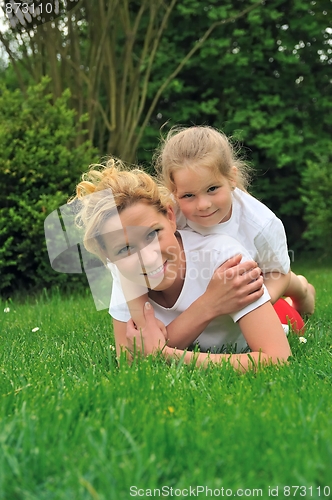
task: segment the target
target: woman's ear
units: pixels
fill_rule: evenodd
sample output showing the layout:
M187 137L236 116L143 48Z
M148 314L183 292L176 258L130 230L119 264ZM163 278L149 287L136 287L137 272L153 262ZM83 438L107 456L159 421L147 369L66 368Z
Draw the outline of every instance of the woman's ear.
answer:
M96 247L95 248L96 254L104 264L105 265L107 265L110 261L108 257L108 254L106 250L103 245L101 245L98 243L96 243Z

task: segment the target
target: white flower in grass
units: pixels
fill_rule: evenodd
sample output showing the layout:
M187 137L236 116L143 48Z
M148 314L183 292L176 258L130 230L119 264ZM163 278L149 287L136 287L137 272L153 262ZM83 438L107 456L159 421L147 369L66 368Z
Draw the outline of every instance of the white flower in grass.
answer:
M5 307L7 308L4 308L4 313L9 313L10 312L10 308L9 307Z
M301 336L300 338L299 336L299 342L302 343L307 343L307 339L305 337Z
M283 324L282 325L283 329L286 335L290 334L289 333L289 325Z
M31 331L35 333L35 332L39 331L39 327L36 327L31 330Z

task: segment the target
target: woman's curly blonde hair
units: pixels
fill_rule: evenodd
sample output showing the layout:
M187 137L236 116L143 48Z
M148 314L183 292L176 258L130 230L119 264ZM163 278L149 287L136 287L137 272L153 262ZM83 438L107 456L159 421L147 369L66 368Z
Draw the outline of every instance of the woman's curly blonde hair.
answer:
M105 259L102 250L105 248L102 235L102 228L108 218L121 213L124 209L137 203L142 202L155 208L157 212L166 214L169 206L174 204L172 196L168 190L140 168L129 169L120 159L111 158L104 164L92 164L88 172L82 175L82 181L76 186L76 195L72 201L78 200L80 204L80 209L76 217L76 224L84 230L84 236L83 240L85 248L90 252L97 255L104 263Z

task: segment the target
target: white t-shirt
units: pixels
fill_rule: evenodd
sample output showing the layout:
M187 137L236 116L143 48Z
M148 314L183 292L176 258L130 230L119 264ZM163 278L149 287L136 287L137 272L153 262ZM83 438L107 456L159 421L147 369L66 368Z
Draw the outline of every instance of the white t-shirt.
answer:
M228 221L209 227L204 227L186 219L180 212L177 215L177 222L180 229L187 227L203 235L218 234L226 234L237 239L240 243L247 251L253 260L257 262L263 273L278 271L286 275L290 269L290 261L288 253L287 240L283 224L269 208L255 198L240 189L236 188L233 193L232 214Z
M193 231L184 230L179 232L181 237L186 258L186 274L181 292L173 307L166 308L149 299L154 308L156 317L162 321L166 326L183 312L198 298L205 292L215 270L229 258L239 253L243 254L243 260L251 260L245 249L234 239L226 235L210 235L204 238ZM221 351L227 346L232 345L234 352L241 352L247 348L247 344L237 323L241 317L265 303L270 299L268 292L264 287L264 295L252 304L233 314L220 316L211 321L206 328L196 340L202 352L209 350L214 352ZM113 318L122 322L127 322L131 317L121 287L117 268L112 263L110 267L113 275L113 285L110 308L109 312Z

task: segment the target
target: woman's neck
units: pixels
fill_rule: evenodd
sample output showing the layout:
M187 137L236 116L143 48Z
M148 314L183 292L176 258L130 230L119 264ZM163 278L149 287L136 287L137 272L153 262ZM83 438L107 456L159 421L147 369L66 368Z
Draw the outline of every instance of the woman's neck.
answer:
M182 290L184 282L186 270L186 258L185 253L183 247L182 239L179 233L176 233L176 237L178 241L179 245L180 251L178 256L179 262L177 270L177 275L172 285L168 288L162 291L158 291L150 290L148 294L150 298L160 305L164 307L169 308L173 307L177 300Z

